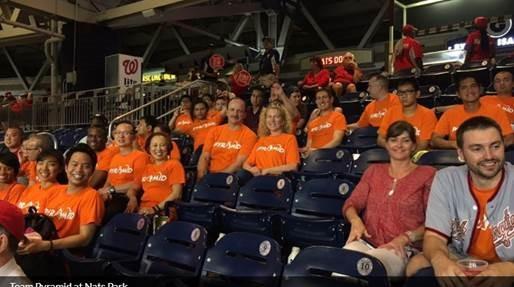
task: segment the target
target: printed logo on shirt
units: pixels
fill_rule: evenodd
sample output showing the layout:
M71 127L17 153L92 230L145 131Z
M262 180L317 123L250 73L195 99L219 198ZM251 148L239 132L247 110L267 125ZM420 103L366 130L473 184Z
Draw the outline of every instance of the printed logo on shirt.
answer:
M53 218L55 218L63 220L73 220L75 217L75 213L71 208L67 207L68 208L60 208L56 210L55 209L51 209L45 208L45 214L50 217Z
M27 208L31 206L35 207L38 211L40 208L40 203L38 201L32 202L33 201L25 202L20 202L22 201L18 202L17 206L21 209Z
M261 146L257 147L256 151L261 151L270 152L274 151L282 154L285 153L285 149L283 148L281 144L277 144L275 145L271 144L267 146Z
M110 174L132 174L133 172L133 170L128 164L123 167L121 166L115 168L111 168L109 171Z
M511 106L507 105L497 104L497 106L503 110L508 113L512 113L510 114L514 113L514 110Z
M463 241L464 239L465 234L467 230L467 225L469 221L470 220L460 220L456 218L457 219L452 220L451 223L451 236L452 240L459 241Z
M176 126L187 125L191 124L193 122L185 120L182 120L178 122L177 121Z
M503 220L499 221L496 225L492 225L493 242L496 247L502 245L508 248L511 247L511 241L514 236L514 214L511 213L508 205L504 210Z
M387 111L387 110L383 109L385 110L377 111L376 113L372 113L370 116L371 119L375 119L373 118L379 119L384 117Z
M167 176L159 172L159 174L157 175L151 175L143 177L142 178L142 182L150 182L148 183L155 182L163 182L167 181Z
M459 129L458 128L457 126L453 126L451 130L451 133L455 132Z
M227 142L215 142L213 145L213 147L217 148L228 149L233 149L238 150L242 148L241 144L237 141L231 142L233 141L229 141Z
M421 132L420 129L419 129L415 126L414 125L415 131L415 133L417 137L419 137Z
M333 125L329 122L326 122L321 124L317 126L316 126L311 129L311 132L318 132L322 130L331 128L332 126Z
M207 128L213 126L217 125L216 124L215 122L208 122L197 126L193 128L192 127L192 131L194 131Z

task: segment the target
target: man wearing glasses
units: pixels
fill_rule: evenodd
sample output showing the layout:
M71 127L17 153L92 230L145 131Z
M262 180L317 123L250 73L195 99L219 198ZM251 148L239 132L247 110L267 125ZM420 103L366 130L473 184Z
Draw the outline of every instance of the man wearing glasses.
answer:
M473 75L466 75L457 80L457 95L462 101L463 105L457 105L444 112L438 122L432 135L431 144L433 148L448 149L457 149L456 138L456 132L459 126L466 120L472 117L479 116L485 116L493 119L498 123L501 128L502 134L504 138L505 146L512 144L514 137L510 122L503 110L495 105L480 102L480 86L478 81Z
M416 150L422 150L427 149L433 131L437 122L437 119L433 111L421 105L417 104L417 99L420 95L419 85L413 77L399 82L397 92L401 105L397 105L390 108L386 113L380 125L378 132L377 144L385 148L385 138L387 130L392 123L402 120L409 122L416 129L417 145Z

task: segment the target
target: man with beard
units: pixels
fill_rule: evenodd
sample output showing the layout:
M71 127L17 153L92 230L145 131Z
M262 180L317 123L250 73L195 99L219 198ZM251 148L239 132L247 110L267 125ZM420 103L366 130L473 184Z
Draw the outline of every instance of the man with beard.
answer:
M505 162L505 147L500 126L492 119L482 116L467 119L457 130L457 150L459 157L465 160L465 165L443 169L438 172L433 181L427 207L423 248L423 255L418 255L412 259L407 269L407 276L411 275L421 268L431 266L418 272L418 275L435 276L442 286L493 286L493 277L514 276L514 249L512 243L514 228L512 224L512 215L514 211L514 199L512 191L514 184L514 166ZM470 257L488 262L487 268L477 274L472 274L458 264L458 260Z

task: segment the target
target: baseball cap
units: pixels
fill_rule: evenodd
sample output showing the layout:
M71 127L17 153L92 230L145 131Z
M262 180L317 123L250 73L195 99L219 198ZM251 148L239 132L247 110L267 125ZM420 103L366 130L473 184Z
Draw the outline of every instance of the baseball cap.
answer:
M24 217L20 209L6 201L0 199L0 225L17 239L21 241L24 237L25 225L24 221Z
M414 35L415 31L417 30L414 26L410 24L406 24L402 29L402 33L405 35Z
M487 27L488 23L488 19L486 17L480 16L475 18L474 17L473 23L477 28L481 30L485 30Z

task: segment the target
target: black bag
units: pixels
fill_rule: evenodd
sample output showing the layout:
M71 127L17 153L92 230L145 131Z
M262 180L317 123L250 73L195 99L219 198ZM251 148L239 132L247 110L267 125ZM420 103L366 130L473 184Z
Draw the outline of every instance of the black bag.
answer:
M38 213L36 208L32 206L29 209L29 213L25 217L25 229L30 228L40 234L43 240L54 240L58 238L57 230L52 220L44 214Z

